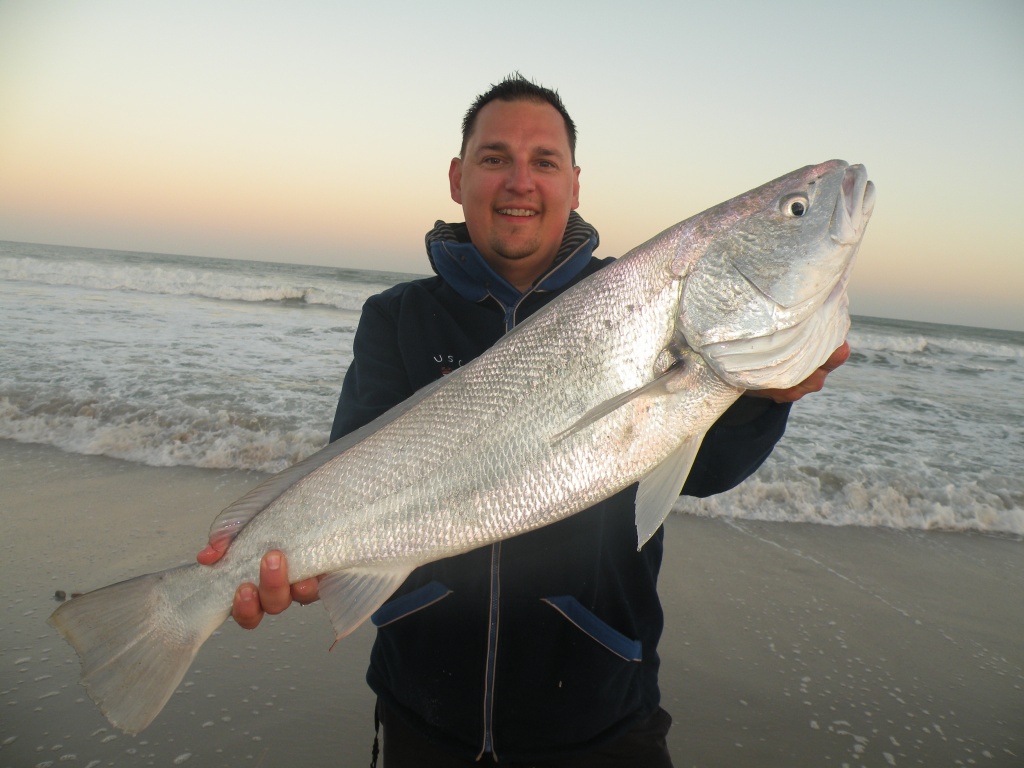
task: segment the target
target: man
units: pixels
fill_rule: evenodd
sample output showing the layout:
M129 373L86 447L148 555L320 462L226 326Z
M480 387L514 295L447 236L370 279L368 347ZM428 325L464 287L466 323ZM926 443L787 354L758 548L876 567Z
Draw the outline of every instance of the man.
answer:
M419 568L372 619L378 630L367 679L379 698L386 768L477 765L479 761L532 766L671 766L665 738L672 719L659 706L657 645L664 621L656 587L664 543L661 530L637 553L634 523L635 486L560 523ZM449 172L451 198L463 208L465 224L438 223L427 236L428 255L437 276L402 284L366 301L331 435L332 441L363 425L451 369L480 355L506 332L575 283L613 261L593 258L598 233L578 215L580 169L575 163L575 128L557 94L515 75L478 98L465 117L461 154L452 160ZM742 397L709 432L682 492L702 496L732 488L760 466L784 431L790 403L821 387L828 372L844 362L850 351L845 343L813 377L791 390L762 392ZM285 559L276 551L263 558L260 585L241 585L232 612L241 627L255 628L264 613L280 613L294 600L305 603L318 599L316 579L289 586ZM198 561L211 564L223 553L207 546Z

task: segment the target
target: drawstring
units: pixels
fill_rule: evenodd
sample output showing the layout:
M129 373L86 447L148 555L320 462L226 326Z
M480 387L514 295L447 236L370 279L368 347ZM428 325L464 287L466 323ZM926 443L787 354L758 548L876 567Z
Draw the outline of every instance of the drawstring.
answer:
M370 768L376 768L379 751L379 739L380 725L379 704L379 700L375 703L374 714L374 728L375 734L372 747Z

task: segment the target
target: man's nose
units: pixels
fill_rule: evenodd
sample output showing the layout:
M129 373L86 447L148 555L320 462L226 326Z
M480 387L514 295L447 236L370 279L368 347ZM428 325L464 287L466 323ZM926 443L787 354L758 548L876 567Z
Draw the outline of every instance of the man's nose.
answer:
M517 162L512 164L506 183L506 187L511 190L518 192L529 191L535 187L532 170L528 163L523 163Z

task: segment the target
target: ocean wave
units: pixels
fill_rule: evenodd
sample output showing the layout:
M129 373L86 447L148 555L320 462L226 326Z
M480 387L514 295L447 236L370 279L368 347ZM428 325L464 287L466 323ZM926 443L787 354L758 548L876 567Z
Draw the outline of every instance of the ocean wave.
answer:
M946 483L936 476L913 478L879 467L855 470L825 471L807 467L786 466L770 468L765 467L734 490L706 499L682 498L675 511L703 516L772 521L812 523L836 526L851 525L902 529L1000 533L1024 536L1024 484L1011 478L993 476L960 484Z
M954 353L1010 361L1024 361L1024 345L1015 345L1004 343L971 339L950 338L930 343L943 353Z
M108 408L93 398L35 405L29 409L7 396L0 399L0 438L51 445L73 453L108 456L153 466L193 466L203 468L252 470L271 473L278 472L307 457L327 444L328 430L281 426L268 426L260 418L241 416L226 409L178 408L173 414L129 407Z
M296 301L311 305L321 305L349 311L359 311L367 298L385 288L387 283L354 285L349 282L340 282L336 285L297 282L292 278L284 280L277 276L241 275L236 272L222 272L201 267L161 265L105 264L87 260L52 260L21 256L0 257L0 279L32 282L58 286L71 286L97 290L126 291L179 296L194 296L218 300L252 302L273 302Z
M929 347L929 341L922 335L915 335L897 336L889 334L851 330L848 337L851 348L859 352L867 351L912 354L924 353Z
M848 337L851 347L859 353L870 352L899 355L912 358L921 355L944 355L953 354L1016 362L1024 361L1024 335L1011 332L999 332L1001 339L986 338L982 335L955 335L944 327L936 326L936 333L899 331L895 329L883 327L858 327L856 319ZM983 334L988 329L973 329L975 334Z

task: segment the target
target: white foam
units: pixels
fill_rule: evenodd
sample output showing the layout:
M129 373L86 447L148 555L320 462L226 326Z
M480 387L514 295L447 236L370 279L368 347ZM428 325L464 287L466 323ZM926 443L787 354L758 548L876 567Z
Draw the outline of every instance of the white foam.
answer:
M949 353L971 356L975 355L1011 361L1024 360L1024 334L1012 332L904 322L900 323L873 318L855 317L849 338L852 348L859 351L888 352L912 355L926 353L936 354Z
M728 517L772 521L805 522L839 526L850 525L887 527L904 529L995 532L1024 535L1024 487L988 489L973 483L962 488L952 483L930 486L913 483L906 478L867 469L853 473L824 473L817 478L804 471L769 466L732 491L705 499L682 498L676 507L677 511L712 517Z

